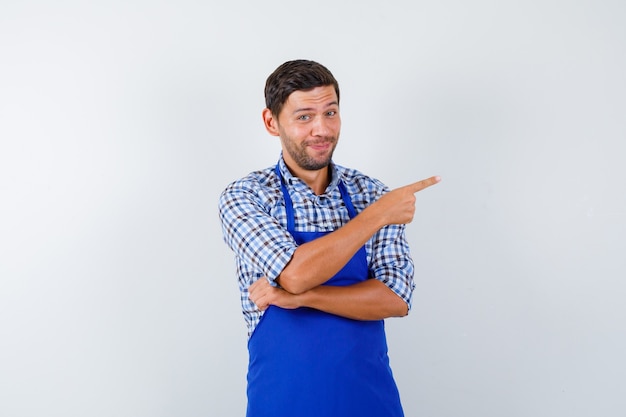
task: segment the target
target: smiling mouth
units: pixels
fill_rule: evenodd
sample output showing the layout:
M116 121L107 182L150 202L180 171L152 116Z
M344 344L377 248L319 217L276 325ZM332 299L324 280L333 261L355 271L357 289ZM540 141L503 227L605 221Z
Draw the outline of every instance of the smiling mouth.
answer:
M312 148L318 150L324 150L329 148L331 146L328 144L319 144L315 145L311 145Z
M315 150L325 150L330 148L332 144L331 142L319 142L317 143L311 143L306 146L308 146Z

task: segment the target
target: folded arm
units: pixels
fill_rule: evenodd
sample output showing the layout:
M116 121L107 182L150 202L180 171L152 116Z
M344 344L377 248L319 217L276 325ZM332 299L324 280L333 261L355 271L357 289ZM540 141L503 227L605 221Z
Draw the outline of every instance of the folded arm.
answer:
M299 294L292 294L280 288L271 286L267 279L263 278L258 280L249 287L249 297L262 311L273 305L288 309L303 307L309 307L347 318L359 320L379 320L391 317L400 317L408 314L408 306L406 302L380 281L376 279L371 279L355 284L347 286L337 286L321 285Z

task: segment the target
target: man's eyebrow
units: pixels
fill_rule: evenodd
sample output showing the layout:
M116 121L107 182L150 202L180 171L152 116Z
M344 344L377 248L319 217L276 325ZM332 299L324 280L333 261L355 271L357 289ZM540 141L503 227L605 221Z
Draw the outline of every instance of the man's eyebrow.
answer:
M314 110L314 108L310 107L307 107L303 108L299 108L293 111L293 115L294 114L301 112L305 112ZM338 102L336 101L332 101L326 105L326 108L334 106L338 106Z

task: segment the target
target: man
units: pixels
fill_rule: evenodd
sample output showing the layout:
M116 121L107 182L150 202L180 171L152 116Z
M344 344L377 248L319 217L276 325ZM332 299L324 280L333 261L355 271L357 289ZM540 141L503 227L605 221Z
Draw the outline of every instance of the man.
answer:
M335 164L331 159L340 134L339 87L330 71L314 61L297 60L283 63L267 79L265 90L266 107L263 111L264 128L272 135L280 137L282 153L276 166L255 172L229 185L220 197L219 207L225 241L235 253L243 311L249 330L248 417L353 416L365 417L403 416L399 394L390 370L383 319L408 314L413 288L413 266L403 228L414 216L415 193L440 181L437 176L391 191L380 182L361 173Z

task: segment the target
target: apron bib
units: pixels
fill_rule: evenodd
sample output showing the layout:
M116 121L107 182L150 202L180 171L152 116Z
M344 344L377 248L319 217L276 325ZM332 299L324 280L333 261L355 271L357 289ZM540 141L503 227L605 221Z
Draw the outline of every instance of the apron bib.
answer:
M360 321L345 318L310 308L286 309L270 305L255 329L248 343L250 359L248 370L248 398L247 417L402 417L403 413L397 388L390 369L383 321ZM346 286L369 279L368 267L365 247L361 247L345 266L323 285ZM276 172L280 179L287 212L288 230L299 245L323 236L329 232L298 232L294 230L295 220L292 202L277 164ZM338 182L342 197L351 218L357 215L343 183Z

